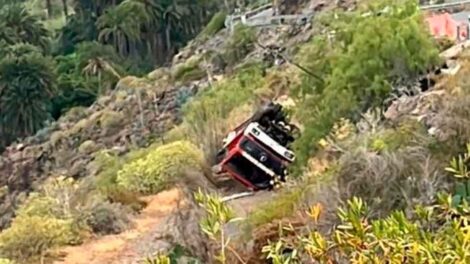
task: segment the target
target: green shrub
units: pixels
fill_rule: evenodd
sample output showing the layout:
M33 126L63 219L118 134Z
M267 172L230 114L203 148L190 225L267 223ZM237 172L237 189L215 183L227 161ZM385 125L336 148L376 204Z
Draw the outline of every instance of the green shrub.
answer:
M395 211L385 218L375 219L370 217L368 205L361 199L356 197L347 201L344 207L338 208L337 213L339 221L328 234L324 234L315 229L307 233L300 228L295 229L289 228L289 223L279 227L280 230L285 229L295 232L290 237L284 236L275 241L268 241L268 245L263 248L263 256L273 263L284 263L288 264L301 263L447 263L466 263L470 260L467 254L468 247L464 238L468 228L468 205L462 205L457 208L451 208L448 203L451 199L446 195L440 195L437 204L431 207L419 206L413 210L413 217L409 217L402 211ZM311 211L307 212L309 223L315 225L321 224L322 204L313 205ZM283 254L285 249L294 250L295 254Z
M194 56L190 58L185 62L181 64L176 65L172 73L172 76L173 80L178 81L186 82L196 80L203 78L206 74L206 72L200 65L201 61L201 57L199 56Z
M102 235L112 234L116 234L122 232L129 225L130 221L128 217L128 213L122 205L108 202L102 202L93 205L89 209L89 213L86 218L87 225L91 228L94 233Z
M390 128L388 129L384 129L372 136L372 148L379 151L387 150L389 151L393 151L403 147L415 145L422 145L426 146L426 145L430 144L430 139L427 135L426 136L427 132L424 126L418 122L409 121L407 122L403 122L395 129Z
M300 202L303 195L303 190L299 188L295 189L283 191L277 196L273 199L261 205L257 210L250 214L247 220L247 224L250 225L250 228L260 226L282 218L292 216L298 208Z
M101 194L105 196L111 203L119 203L123 205L128 206L135 211L139 211L145 207L146 203L139 199L139 194L128 190L117 184L117 179L118 171L126 164L146 156L150 150L147 149L132 150L124 156L118 156L106 151L100 152L96 157L94 163L101 169L95 179L95 185Z
M381 106L382 102L390 93L392 85L396 80L415 76L428 68L439 63L438 50L433 40L427 32L422 30L424 24L415 1L407 0L396 2L385 0L368 2L351 12L338 12L334 15L323 16L316 24L322 31L329 33L316 35L312 41L303 47L297 56L299 63L309 70L309 74L304 74L303 82L296 91L303 104L299 109L299 116L303 117L301 121L305 127L301 138L296 142L297 164L301 167L307 164L309 157L318 150L318 141L328 134L334 123L341 118L348 118L355 122L360 118L360 114L371 108ZM391 11L378 15L372 15L385 8ZM373 14L365 17L365 13ZM333 31L334 38L330 37Z
M37 192L33 192L19 208L14 223L24 221L21 219L39 218L44 219L53 223L60 223L67 224L67 239L66 243L72 244L80 243L86 235L93 231L99 234L114 233L122 231L126 226L128 222L128 213L122 206L111 204L96 192L92 182L84 180L80 182L60 177L47 180ZM47 235L44 239L50 239ZM37 237L41 236L38 232Z
M442 162L434 158L428 148L415 146L413 147L405 147L392 152L385 150L380 153L370 152L363 148L359 148L346 153L340 158L339 165L339 170L336 176L341 198L345 200L355 196L362 197L369 205L371 214L381 216L386 215L396 209L403 210L412 208L416 203L427 204L430 198L434 196L437 191L444 189L449 186L447 180L441 176L443 172L441 168Z
M101 116L99 122L100 120L101 128L103 128L104 129L106 134L112 134L122 126L124 118L124 115L121 113L113 111L104 111Z
M95 142L91 140L88 140L84 142L79 146L79 153L87 155L92 153L96 151L97 150L97 146Z
M233 65L238 62L245 57L248 53L252 51L254 47L254 43L256 39L256 31L252 27L246 26L240 23L236 25L232 34L226 45L224 55L223 54L224 59L229 65Z
M19 208L17 212L17 216L34 216L51 217L61 219L70 219L81 209L81 205L87 201L87 198L90 198L90 191L77 182L70 178L58 177L56 178L51 178L46 181L37 192L31 193L27 199Z
M199 146L204 153L205 157L208 162L214 161L215 154L223 138L228 131L238 124L231 124L229 116L232 111L240 106L250 102L254 98L253 91L263 85L264 80L262 74L262 70L261 65L257 64L242 70L234 76L228 79L223 80L218 83L211 89L195 97L183 107L184 117L184 124L188 135L190 135L189 139L195 144Z
M203 37L209 37L214 35L220 30L224 27L225 20L227 15L225 11L220 11L215 14L214 15L204 29L202 30L201 35Z
M14 262L8 259L2 258L0 258L0 264L14 264Z
M118 172L117 181L119 185L131 191L136 191L144 193L156 193L168 187L168 184L176 180L186 168L202 169L203 164L202 153L197 147L190 143L185 141L176 141L153 149L149 154L142 158L124 165L122 169Z
M23 261L35 256L39 256L43 254L48 250L56 246L64 245L69 243L75 239L72 229L72 220L64 220L41 216L16 217L11 226L0 234L0 251L2 255L12 259Z

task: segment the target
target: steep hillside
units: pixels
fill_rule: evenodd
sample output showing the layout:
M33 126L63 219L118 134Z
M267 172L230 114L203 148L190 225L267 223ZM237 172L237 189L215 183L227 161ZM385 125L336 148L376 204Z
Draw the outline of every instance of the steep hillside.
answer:
M115 159L118 163L144 155L153 148L175 140L173 134L168 132L182 123L182 105L189 99L205 90L210 86L236 75L238 68L251 67L250 64L264 63L269 67L273 63L262 48L253 44L251 40L236 40L237 36L224 29L213 36L207 37L202 36L191 42L175 56L171 67L158 69L143 78L129 76L121 79L114 90L101 97L91 107L77 107L72 109L58 120L31 137L7 147L0 159L0 185L3 186L0 209L0 227L5 228L10 226L11 221L20 205L32 201L28 196L30 192L40 193L46 180L62 177L88 181L103 194L97 182L111 169L109 161ZM263 28L249 33L257 36L256 41L266 45L275 44L293 47L309 39L311 32L311 24L272 28ZM129 192L130 198L118 197L105 191L105 198L113 202L122 199L139 199ZM196 184L200 186L200 174ZM176 225L186 225L177 221ZM155 220L154 225L162 224ZM247 49L242 52L236 49ZM171 215L171 210L165 213Z
M468 218L468 209L463 201L468 198L466 156L449 164L452 159L462 154L470 137L467 131L469 55L461 45L439 55L439 46L424 29L425 25L415 2L410 0L399 2L380 0L356 5L350 1L339 1L335 4L314 1L307 6L292 4L281 10L286 13L319 10L311 21L300 21L293 25L279 25L254 28L241 25L219 30L224 13L218 13L200 35L179 50L168 67L161 67L141 78L130 76L120 78L115 88L108 91L89 107L72 108L58 120L30 137L8 147L0 158L0 228L0 256L21 263L141 263L146 259L150 263L190 263L195 260L204 263L338 263L370 260L387 261L421 259L424 263L449 259L434 250L444 246L453 261L464 263L469 257L459 255L466 243L447 235L451 232L464 236L464 229L457 226L450 216L459 215L463 221ZM284 102L293 121L301 126L302 134L294 146L297 157L288 183L280 190L261 193L225 203L218 198L240 190L234 181L223 182L213 178L210 169L221 141L227 132L246 118L266 99L276 99ZM286 48L281 57L275 55L278 47ZM421 227L425 235L421 236L416 227ZM408 249L407 242L418 249Z

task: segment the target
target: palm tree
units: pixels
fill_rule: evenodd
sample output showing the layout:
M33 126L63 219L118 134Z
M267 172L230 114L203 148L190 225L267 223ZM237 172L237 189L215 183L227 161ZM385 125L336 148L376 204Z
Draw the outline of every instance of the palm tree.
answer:
M52 18L53 14L51 13L53 13L51 0L46 0L46 6L48 18Z
M186 6L182 5L175 0L173 0L165 6L162 17L163 23L165 30L165 35L166 47L167 51L171 51L172 47L171 31L183 28L183 26L188 18L189 17L186 16L190 14L189 10Z
M67 18L68 16L68 5L67 0L62 0L62 4L64 16Z
M0 62L0 109L2 109L0 113L0 126L9 128L9 134L22 137L31 135L41 128L44 122L49 118L48 105L55 92L55 77L52 66L52 61L28 45L20 44L9 49L8 53Z
M132 14L139 25L141 38L142 42L141 41L142 46L140 48L144 49L147 52L140 52L143 53L150 54L154 55L162 50L158 44L158 34L156 34L161 28L160 21L161 23L161 17L163 12L163 8L160 4L158 0L125 0L120 4L120 8L127 10L126 12Z
M21 42L25 43L29 43L43 48L43 50L47 50L49 45L49 33L41 22L39 18L31 14L20 4L13 4L3 7L0 11L0 18L2 29L0 30L8 33L0 33L9 35L5 39L9 44L13 44Z
M98 91L98 95L102 95L103 94L102 87L102 78L104 73L107 73L111 75L114 79L118 79L118 81L121 77L119 73L115 70L111 63L107 61L101 57L97 57L88 60L88 64L86 65L82 71L86 76L90 76L90 75L99 77L98 78L98 83L99 87Z
M134 15L127 9L120 6L112 7L106 10L104 14L98 19L97 24L100 31L98 38L102 43L112 43L120 55L128 55L130 51L130 47L140 40L140 28L139 22Z

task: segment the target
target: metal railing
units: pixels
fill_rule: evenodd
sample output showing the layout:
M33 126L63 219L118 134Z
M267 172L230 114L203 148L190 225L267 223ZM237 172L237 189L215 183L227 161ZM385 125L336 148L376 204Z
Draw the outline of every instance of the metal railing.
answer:
M438 4L430 5L424 5L419 8L422 10L427 10L440 9L452 7L456 7L462 5L470 4L470 0L466 0L466 1L453 2L447 3Z
M300 21L304 19L310 19L314 16L314 12L306 14L289 15L268 15L264 16L256 17L257 15L270 9L273 9L273 14L274 14L273 4L266 4L239 15L228 15L225 21L225 27L232 30L236 23L240 22L246 25L255 27L259 27L289 23L296 22ZM441 4L425 5L420 6L420 10L430 10L447 8L456 7L464 5L470 4L470 0L464 0L464 1L445 3Z
M300 22L303 20L313 18L314 12L309 13L305 14L283 15L274 15L274 9L272 4L268 4L264 5L240 15L230 15L226 17L225 24L226 28L233 30L234 25L239 22L249 26L256 27L261 27L293 23ZM271 14L267 14L264 16L256 16L264 12L270 10L270 8L273 12Z

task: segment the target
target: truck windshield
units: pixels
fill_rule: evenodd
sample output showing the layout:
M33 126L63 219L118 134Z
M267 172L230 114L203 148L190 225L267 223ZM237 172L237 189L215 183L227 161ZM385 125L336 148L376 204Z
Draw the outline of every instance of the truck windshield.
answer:
M271 177L265 173L262 169L256 166L247 159L240 154L237 154L230 159L227 164L230 169L238 175L244 178L250 182L255 185L260 184L268 183L271 179Z
M240 144L241 149L251 156L259 162L271 170L278 175L283 175L284 173L285 167L280 160L276 158L275 154L262 147L257 143L253 141L248 138L244 138Z

